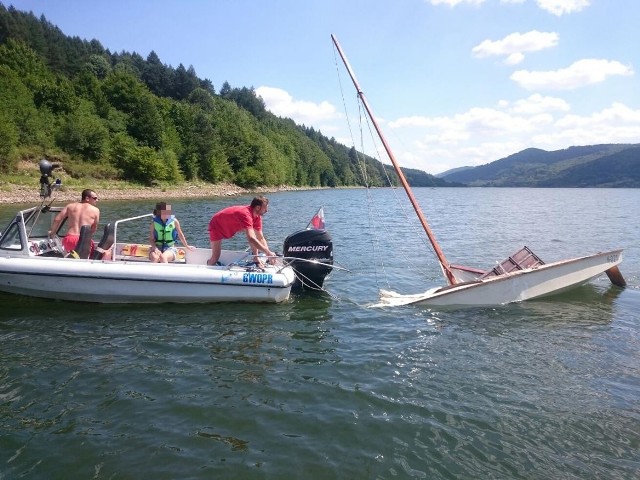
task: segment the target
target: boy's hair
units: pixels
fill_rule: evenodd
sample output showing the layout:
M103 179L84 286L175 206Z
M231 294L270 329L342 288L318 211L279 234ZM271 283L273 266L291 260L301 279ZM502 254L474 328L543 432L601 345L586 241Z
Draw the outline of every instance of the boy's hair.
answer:
M160 215L162 210L168 210L166 202L157 202L154 210L153 213L155 216L159 216Z

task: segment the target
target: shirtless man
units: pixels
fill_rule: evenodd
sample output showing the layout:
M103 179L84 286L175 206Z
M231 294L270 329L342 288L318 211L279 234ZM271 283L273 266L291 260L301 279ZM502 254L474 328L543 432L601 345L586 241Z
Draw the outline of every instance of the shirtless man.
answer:
M53 223L49 232L49 236L55 235L63 221L67 218L67 233L61 242L68 253L76 248L80 234L80 230L83 225L91 225L91 232L92 236L96 232L99 222L100 211L95 205L99 198L94 191L90 189L86 189L82 191L81 202L74 202L64 207L54 219ZM94 243L91 239L91 251L94 251Z

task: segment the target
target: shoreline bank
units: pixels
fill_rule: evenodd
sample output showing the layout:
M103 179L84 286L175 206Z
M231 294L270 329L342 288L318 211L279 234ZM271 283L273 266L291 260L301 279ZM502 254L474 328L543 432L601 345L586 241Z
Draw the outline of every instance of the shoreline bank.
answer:
M161 187L109 188L93 187L88 184L84 187L64 187L53 194L58 202L65 202L80 201L81 192L85 188L93 188L101 200L157 199L159 201L166 199L200 198L238 196L248 194L264 194L277 192L319 189L329 187L299 187L287 186L267 187L251 190L245 189L233 184L186 184L170 188L166 187ZM30 204L41 200L37 186L15 185L4 185L0 193L0 204Z

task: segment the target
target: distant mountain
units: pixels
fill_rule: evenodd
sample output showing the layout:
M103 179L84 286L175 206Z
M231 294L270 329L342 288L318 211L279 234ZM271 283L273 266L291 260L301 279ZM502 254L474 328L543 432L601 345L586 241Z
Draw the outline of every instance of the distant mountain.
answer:
M475 167L467 166L462 166L464 167L459 167L451 169L441 173L433 175L439 178L443 178L454 173L460 172L466 170L474 168Z
M401 167L402 171L408 183L413 187L459 187L464 185L458 182L450 182L427 173L421 170L407 168ZM399 181L393 183L399 185ZM395 172L393 175L395 179ZM392 168L390 165L388 168Z
M603 145L575 146L560 150L552 151L530 148L496 161L478 167L466 168L439 176L449 182L457 182L470 186L525 187L615 187L640 188L640 144L601 144Z

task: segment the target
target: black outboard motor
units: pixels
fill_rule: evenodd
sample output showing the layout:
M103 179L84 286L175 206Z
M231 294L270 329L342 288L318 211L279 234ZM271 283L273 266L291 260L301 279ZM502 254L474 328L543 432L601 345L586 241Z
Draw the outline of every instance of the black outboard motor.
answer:
M330 234L326 230L308 229L296 232L290 235L285 239L283 248L285 259L289 261L297 276L294 287L321 290L325 278L333 270L333 246Z

